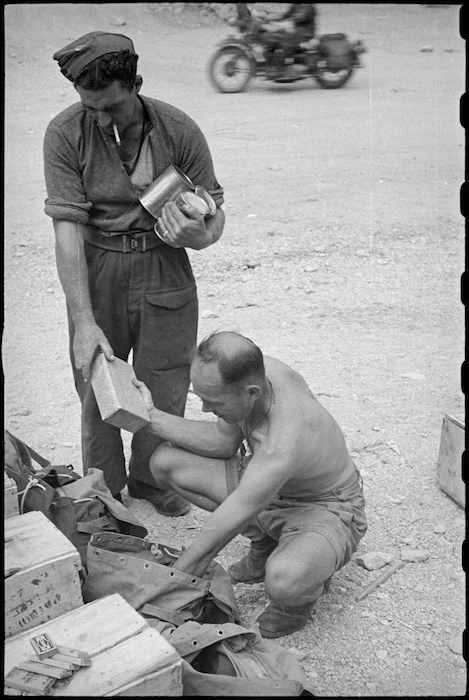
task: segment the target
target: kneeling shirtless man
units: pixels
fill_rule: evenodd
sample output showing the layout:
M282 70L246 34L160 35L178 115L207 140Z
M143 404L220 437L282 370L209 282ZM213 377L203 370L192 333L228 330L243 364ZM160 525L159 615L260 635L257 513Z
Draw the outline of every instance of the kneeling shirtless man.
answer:
M134 380L144 397L155 433L166 441L152 455L150 467L158 488L171 488L199 507L211 512L200 532L175 563L173 567L199 577L224 546L240 533L251 539L251 552L228 569L233 582L253 583L265 580L265 591L271 602L256 621L263 637L279 637L296 631L308 621L312 607L327 587L332 574L348 562L367 528L361 479L346 447L342 432L332 416L316 399L301 376L281 361L265 356L251 340L234 332L216 332L200 343L191 365L191 379L194 390L202 401L202 410L218 417L216 422L194 421L168 414L154 407L150 393L142 382Z

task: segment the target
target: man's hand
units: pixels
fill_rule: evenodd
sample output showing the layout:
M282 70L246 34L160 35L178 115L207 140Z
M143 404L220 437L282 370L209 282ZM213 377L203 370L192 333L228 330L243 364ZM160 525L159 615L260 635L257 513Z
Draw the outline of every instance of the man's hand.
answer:
M105 335L99 326L94 325L86 325L82 327L76 327L73 340L73 352L75 367L82 372L83 378L85 382L89 381L91 373L91 365L98 350L102 350L107 360L112 361L116 358L113 351Z
M158 219L158 229L165 243L175 248L186 247L198 250L207 247L212 241L209 233L206 227L204 217L198 212L196 208L188 204L181 205L181 209L175 202L170 201L165 204L162 210L161 215Z
M153 401L151 393L147 386L143 382L139 380L135 377L133 377L132 382L139 390L142 396L147 410L150 415L151 410L152 411L156 410Z

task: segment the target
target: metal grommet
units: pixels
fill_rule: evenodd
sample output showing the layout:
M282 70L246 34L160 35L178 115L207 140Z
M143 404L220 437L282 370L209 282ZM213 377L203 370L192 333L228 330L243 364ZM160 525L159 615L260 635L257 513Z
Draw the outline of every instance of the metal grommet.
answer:
M193 646L197 646L198 644L198 640L194 639L193 641L192 639L192 644Z
M169 570L169 571L168 575L172 577L176 576L175 575L175 571L173 570Z
M192 585L193 584L197 583L197 579L196 578L192 578L191 581Z
M218 631L217 629L217 633L221 636L225 635L224 634L223 630L219 629Z
M120 557L119 560L121 563L125 563L126 560L125 557Z
M144 568L148 569L149 567L150 569L150 565L149 562L145 562L144 564Z
M99 556L99 552L98 551L94 551L94 555L97 556Z

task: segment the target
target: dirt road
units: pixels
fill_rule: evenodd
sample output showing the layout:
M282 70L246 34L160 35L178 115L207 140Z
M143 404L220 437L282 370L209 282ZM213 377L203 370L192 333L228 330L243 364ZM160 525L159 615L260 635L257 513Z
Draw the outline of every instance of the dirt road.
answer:
M464 46L458 26L459 6L396 4L318 4L320 33L343 31L367 45L363 66L344 89L327 91L310 82L276 86L257 80L244 94L220 95L209 85L204 68L216 44L230 32L214 15L164 9L161 3L7 5L6 9L5 300L3 347L6 428L57 463L72 463L81 470L79 408L69 367L64 299L55 269L52 226L43 212L42 138L48 121L77 98L51 58L54 51L85 32L101 29L126 33L135 41L144 80L142 93L173 103L191 115L206 133L225 194L227 221L223 237L215 247L191 255L199 286L201 316L200 337L215 329L237 329L270 353L301 371L316 394L343 427L351 452L363 474L370 528L357 554L379 550L398 556L406 547L430 552L427 562L406 565L376 592L357 604L354 595L378 575L352 563L337 574L307 628L278 641L296 652L319 696L455 696L465 694L465 666L456 644L464 628L464 573L460 565L465 512L438 488L435 473L443 414L464 417L464 398L460 390L460 370L464 349L464 319L458 286L464 263L463 221L459 212L459 189L464 174L464 133L459 123L459 98L464 90ZM176 522L156 515L149 504L126 497L126 502L160 541L175 545L189 543L205 516L198 508ZM267 603L261 584L236 587L244 622L251 625ZM226 565L244 551L246 542L238 537L218 557ZM198 401L190 395L188 417L198 416Z

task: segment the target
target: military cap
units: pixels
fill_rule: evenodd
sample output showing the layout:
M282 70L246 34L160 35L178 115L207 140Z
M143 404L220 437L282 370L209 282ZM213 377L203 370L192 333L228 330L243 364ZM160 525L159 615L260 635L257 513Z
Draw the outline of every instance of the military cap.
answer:
M135 54L135 50L132 40L124 35L100 31L96 31L85 34L53 54L53 59L57 60L61 71L64 76L71 81L74 82L85 67L94 60L109 53L118 52L126 49Z

